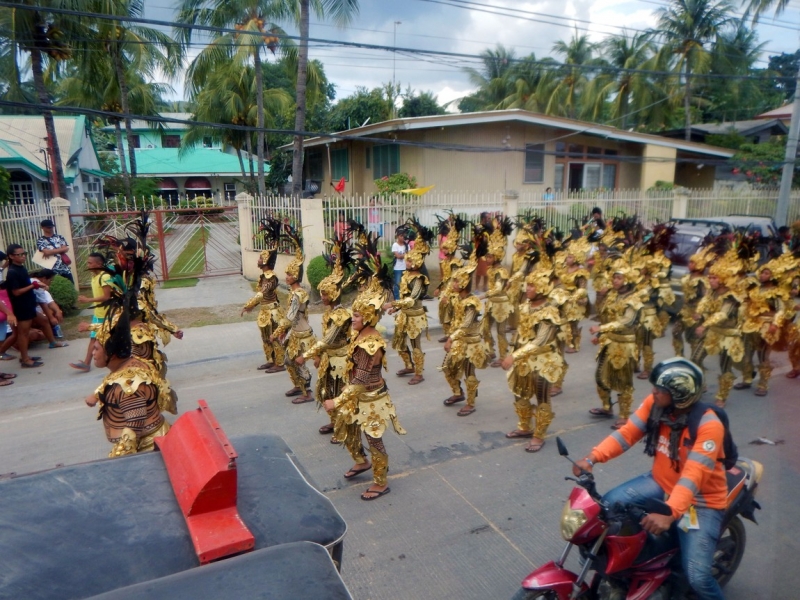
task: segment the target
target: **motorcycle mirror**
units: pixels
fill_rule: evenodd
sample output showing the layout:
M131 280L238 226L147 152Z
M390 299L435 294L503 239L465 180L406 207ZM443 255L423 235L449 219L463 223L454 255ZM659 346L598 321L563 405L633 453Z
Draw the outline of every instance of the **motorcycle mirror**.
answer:
M568 457L568 451L565 445L561 439L560 437L556 437L556 441L559 454L560 455L566 457Z
M639 505L648 513L657 514L667 516L672 515L672 510L665 502L651 498L645 498Z

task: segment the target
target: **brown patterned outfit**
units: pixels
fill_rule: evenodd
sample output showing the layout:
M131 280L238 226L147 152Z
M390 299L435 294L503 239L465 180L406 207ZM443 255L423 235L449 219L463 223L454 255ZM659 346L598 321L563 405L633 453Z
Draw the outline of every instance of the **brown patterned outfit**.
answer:
M303 357L307 360L320 357L316 390L316 401L321 404L340 395L345 385L347 377L347 367L352 317L350 311L339 305L335 307L330 307L322 314L322 339L315 343L303 353ZM335 414L331 413L331 425L335 423Z
M164 400L164 383L153 366L137 358L131 358L119 369L107 375L94 393L100 404L98 419L102 419L108 441L114 445L108 457L114 457L152 450L154 446L154 438L167 434L170 426L161 413L159 406Z
M284 364L285 356L284 348L279 340L271 341L271 337L285 319L284 311L280 306L276 292L279 283L278 278L272 270L266 270L260 275L258 283L258 293L245 304L245 309L251 309L260 304L257 322L261 334L263 350L265 355L266 363L280 366Z
M387 485L388 457L382 438L390 421L396 433L402 435L406 433L398 421L395 410L380 370L386 368L385 342L378 332L362 337L357 337L351 341L348 352L348 368L349 382L334 400L335 410L335 437L342 441L356 463L363 464L367 462L365 451L362 444L361 432L366 434L372 461L374 483L379 486Z

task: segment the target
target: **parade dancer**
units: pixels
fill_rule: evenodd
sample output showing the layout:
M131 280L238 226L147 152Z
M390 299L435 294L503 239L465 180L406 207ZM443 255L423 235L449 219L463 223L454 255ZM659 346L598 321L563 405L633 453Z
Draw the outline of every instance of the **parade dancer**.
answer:
M688 259L688 268L689 272L682 277L680 283L683 296L683 304L678 314L672 329L672 343L675 356L684 357L684 338L689 347L689 354L691 355L698 341L695 331L699 324L695 319L698 304L709 290L708 281L704 271L713 255L709 255L708 248L703 247Z
M301 286L303 275L303 262L304 258L301 239L295 230L288 224L284 226L285 236L295 248L295 258L290 262L285 271L285 281L290 288L285 319L271 336L272 341L282 343L286 349L284 363L294 387L284 394L288 397L298 396L292 400L293 405L314 401L310 388L311 373L305 365L296 363L295 359L309 349L316 341L307 317L309 298L308 294Z
M392 289L393 279L386 266L381 264L379 255L364 252L359 262L373 274L352 305L352 328L355 335L349 345L347 366L348 382L338 397L324 400L324 408L335 415L334 436L343 442L355 462L354 466L344 474L345 479L351 479L371 469L373 473L373 483L360 497L369 502L390 493L387 476L389 465L389 457L382 438L390 421L396 433L406 434L399 422L380 369L386 369L386 344L381 335L375 328L381 316L381 309ZM366 435L371 461L367 459L362 443L362 432Z
M282 224L277 220L270 217L260 223L260 235L264 238L266 249L259 254L258 265L262 272L259 278L257 286L258 293L245 305L241 312L242 315L259 305L257 324L261 335L262 345L266 362L257 368L268 373L274 373L284 371L285 353L284 347L273 335L285 318L284 312L280 305L277 295L279 280L273 270L277 259L279 241Z
M446 407L465 400L467 404L458 411L457 416L467 416L475 412L475 403L478 393L479 381L476 376L476 369L486 368L489 350L481 334L481 302L472 292L472 273L477 269L478 261L486 252L486 238L479 235L475 247L468 263L457 271L451 284L457 295L454 300L454 316L452 330L444 347L446 354L441 370L451 388L452 395L443 401ZM463 378L466 388L466 397L461 384Z
M308 360L312 360L318 369L318 379L316 389L316 399L321 406L325 401L339 396L346 382L348 351L352 319L351 313L340 304L342 282L352 262L351 255L352 250L343 239L333 241L330 251L325 257L332 270L331 274L324 278L317 286L325 310L322 316L322 338L294 360L300 367ZM330 422L319 428L319 434L328 434L334 431L335 415L330 413ZM330 443L341 443L334 435Z
M591 327L589 332L596 336L592 339L592 343L600 346L597 356L597 366L595 374L598 395L602 403L602 408L594 408L589 411L592 416L613 418L611 395L613 391L618 392L619 416L612 428L618 429L626 423L630 415L634 389L633 384L633 375L638 355L636 343L636 330L642 306L635 288L640 276L639 272L631 267L623 258L618 260L611 269L611 288L601 306L600 317L601 325Z
M510 277L506 288L509 301L514 308L524 301L525 285L524 281L535 261L535 257L532 251L533 233L539 231L544 227L540 218L535 218L529 222L526 218L518 217L515 224L516 230L514 241L515 251L511 259ZM507 330L512 336L512 343L515 342L513 338L517 329L517 311L512 311L508 317Z
M445 257L440 263L442 275L442 280L434 292L434 297L438 297L439 301L438 313L444 336L438 340L441 344L446 342L451 329L451 324L453 316L453 294L450 284L455 270L462 266L463 260L457 255L460 233L468 224L460 217L451 213L447 219L439 219L439 228L440 236L444 236L440 248Z
M502 265L506 253L507 237L512 231L513 225L510 219L495 217L491 225L487 228L488 234L488 253L483 257L488 266L487 277L487 291L482 295L484 299L483 336L489 348L491 356L495 356L495 343L492 331L493 325L496 330L497 336L497 354L490 366L500 368L502 360L508 352L508 341L506 335L507 323L510 315L514 312L515 306L511 304L506 288L509 280L509 273Z
M707 355L720 355L720 364L719 387L715 397L717 406L724 407L729 394L736 378L733 372L733 365L741 362L744 357L744 345L739 318L739 312L743 297L736 290L739 286L741 276L748 271L753 254L746 244L739 244L739 253L734 245L722 254L718 253L709 269L708 279L710 290L698 304L697 320L700 324L695 331L699 339L692 356L692 362L704 369L704 360ZM725 238L719 238L718 244L726 243Z
M569 292L569 299L565 307L565 319L569 335L565 350L566 353L577 353L580 349L582 329L579 325L581 321L588 316L590 308L588 293L588 281L590 277L590 273L584 265L587 253L591 249L587 238L583 236L575 240L571 240L562 254L564 258L563 263L557 263L556 275L564 288Z
M405 256L406 269L401 278L399 289L399 299L385 304L382 309L389 314L399 313L395 320L395 329L391 348L396 350L403 361L405 367L397 372L397 376L414 375L409 381L408 385L416 385L424 381L423 375L425 355L421 346L423 330L427 335L428 324L426 311L421 302L427 291L430 280L421 271L425 258L430 251L430 243L435 235L432 230L423 226L414 219L410 219L407 225L408 230L415 235L414 246Z
M550 386L560 380L564 364L563 358L558 348L558 337L561 326L561 317L558 307L547 301L554 284L553 275L549 269L536 268L526 278L526 301L519 306L518 333L514 350L503 359L501 367L508 372L508 385L515 397L514 406L518 419L517 429L506 434L506 438L531 438L524 451L533 453L538 452L544 445L546 432L554 417L550 400ZM535 427L531 428L531 419L535 419ZM535 407L530 400L535 397L536 401Z

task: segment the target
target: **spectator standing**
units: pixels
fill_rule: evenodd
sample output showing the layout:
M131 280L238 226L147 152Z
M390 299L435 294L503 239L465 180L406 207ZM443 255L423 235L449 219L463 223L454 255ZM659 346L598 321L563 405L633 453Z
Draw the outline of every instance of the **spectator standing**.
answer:
M11 326L16 327L17 322L12 310L10 301L7 294L6 290L0 288L0 342L5 342L8 333L12 331ZM9 374L0 372L0 387L8 386L14 383L11 380L15 378L16 374ZM0 250L0 264L6 260L6 255Z
M555 196L554 195L551 187L547 187L544 194L543 195L543 201L548 204L553 202L555 200Z
M68 254L69 248L68 244L63 236L55 233L55 225L53 221L49 219L45 219L40 222L40 226L42 230L42 234L37 240L37 248L46 257L56 257L56 262L52 269L55 273L64 277L74 283L73 277L70 268L71 260Z
M334 226L335 239L339 240L344 239L349 229L346 219L345 211L340 210L338 214L337 220Z
M394 278L393 293L395 301L399 299L399 287L402 276L406 269L405 255L409 252L409 247L405 239L406 231L402 226L396 230L396 240L392 247L392 253L394 257L394 263L393 272Z
M41 361L32 359L28 354L29 336L32 322L36 315L36 300L34 292L41 284L32 282L25 266L27 253L20 244L11 244L8 248L7 252L10 262L5 283L11 304L12 311L17 320L17 347L20 353L20 363L23 368L34 368L44 365Z
M380 235L382 234L381 221L381 212L377 205L377 201L375 197L371 197L369 201L368 218L368 232Z

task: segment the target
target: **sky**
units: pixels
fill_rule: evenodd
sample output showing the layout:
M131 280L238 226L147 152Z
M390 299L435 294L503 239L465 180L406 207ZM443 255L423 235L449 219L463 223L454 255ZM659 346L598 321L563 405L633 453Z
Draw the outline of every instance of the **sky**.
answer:
M453 0L360 0L360 12L348 28L341 28L312 18L310 33L311 38L365 43L402 48L424 49L476 55L499 44L514 49L518 58L534 53L538 59L549 56L559 59L552 51L553 44L559 40L568 41L576 33L588 33L593 41L598 42L608 35L626 31L633 33L655 27L657 10L666 4L666 0L545 0L538 2L506 0L467 0L470 10L444 4ZM360 86L372 88L394 80L405 90L409 85L414 91L432 91L441 105L452 102L475 90L462 68L480 66L476 59L410 55L400 51L358 49L324 44L310 48L310 58L322 61L328 78L336 87L337 98L349 96ZM800 49L800 0L789 0L787 10L776 20L770 13L756 26L760 42L764 44L761 67L766 67L769 55ZM145 0L147 19L173 20L177 3L170 0ZM176 99L182 99L183 89L181 82L172 82ZM502 16L488 13L502 8L516 12L515 16ZM287 32L297 34L296 27L290 23L281 23ZM741 15L742 9L736 4L736 11Z

